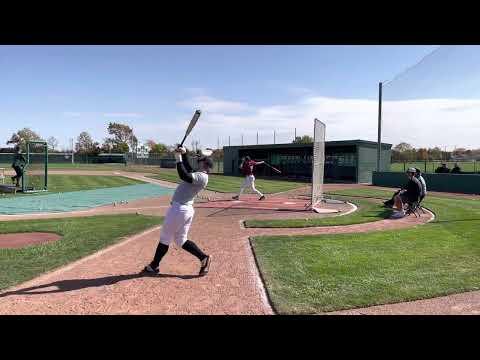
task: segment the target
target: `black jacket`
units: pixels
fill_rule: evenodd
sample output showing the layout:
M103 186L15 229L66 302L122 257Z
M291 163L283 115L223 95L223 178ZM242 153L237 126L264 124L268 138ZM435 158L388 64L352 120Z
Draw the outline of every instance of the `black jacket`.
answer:
M15 153L13 160L12 167L18 167L22 168L25 166L26 162L26 160L24 156L20 153Z
M416 177L412 177L408 182L405 188L407 193L407 196L412 200L417 200L420 196L422 192L422 187L421 183Z
M191 174L193 170L190 164L186 155L187 154L182 154L182 162L178 162L176 165L179 176L182 180L189 183L193 183L193 178Z

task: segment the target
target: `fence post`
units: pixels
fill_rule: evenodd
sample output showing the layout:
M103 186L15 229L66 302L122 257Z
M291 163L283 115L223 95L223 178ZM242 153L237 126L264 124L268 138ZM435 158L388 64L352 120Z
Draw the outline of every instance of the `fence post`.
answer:
M424 164L425 174L427 171L427 160L425 160L425 166Z

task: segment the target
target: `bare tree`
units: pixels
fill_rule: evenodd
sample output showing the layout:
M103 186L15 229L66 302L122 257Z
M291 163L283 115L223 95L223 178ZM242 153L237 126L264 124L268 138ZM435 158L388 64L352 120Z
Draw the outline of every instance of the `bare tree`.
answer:
M52 151L56 151L55 150L58 146L58 140L54 137L52 136L48 138L47 142L49 146Z

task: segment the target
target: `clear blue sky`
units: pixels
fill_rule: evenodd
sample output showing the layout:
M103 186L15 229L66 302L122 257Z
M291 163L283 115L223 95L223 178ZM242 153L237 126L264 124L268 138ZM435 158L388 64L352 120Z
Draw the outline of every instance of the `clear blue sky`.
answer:
M192 98L203 96L222 101L246 104L251 108L291 105L307 92L323 97L359 99L376 99L378 82L390 79L433 50L436 46L218 46L0 46L0 141L4 144L13 132L24 127L30 127L44 137L54 136L64 145L83 130L89 131L98 142L107 135L105 129L108 121L122 122L139 129L139 138L145 140L149 138L172 145L185 131L182 123L176 129L179 119L188 120L194 109L181 104ZM155 124L150 131L149 124Z

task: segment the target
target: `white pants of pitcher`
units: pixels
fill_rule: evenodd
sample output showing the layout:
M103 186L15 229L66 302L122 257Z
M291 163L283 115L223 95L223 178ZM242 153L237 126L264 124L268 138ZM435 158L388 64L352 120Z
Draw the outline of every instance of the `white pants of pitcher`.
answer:
M246 176L244 181L241 187L239 194L239 196L242 195L243 191L247 188L251 188L253 192L257 193L261 198L263 195L262 193L255 188L255 179L254 175L248 175L250 176Z

